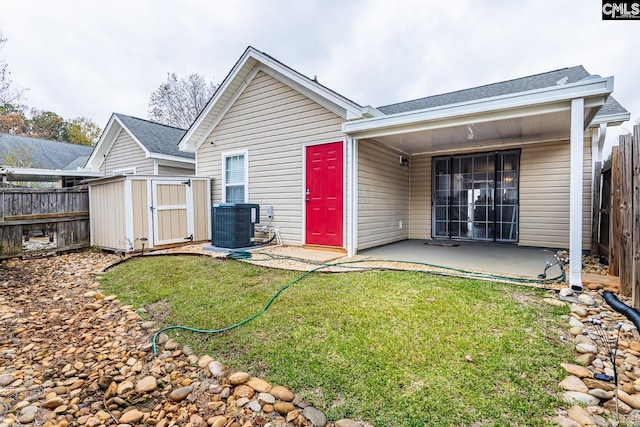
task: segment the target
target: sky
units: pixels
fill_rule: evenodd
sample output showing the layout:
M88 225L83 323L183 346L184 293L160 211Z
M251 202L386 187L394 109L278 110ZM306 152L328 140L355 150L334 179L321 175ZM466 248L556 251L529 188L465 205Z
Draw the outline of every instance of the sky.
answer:
M613 96L631 113L631 120L620 129L609 129L607 145L614 144L619 132L628 131L640 116L640 21L603 21L601 0L458 0L449 2L438 0L103 0L0 0L0 31L8 41L0 51L0 60L7 61L13 82L26 90L25 105L54 112L67 119L86 116L104 128L113 111L147 119L150 94L174 71L180 78L197 72L210 81L221 82L249 45L266 53L306 76L317 77L319 82L361 105L380 106L582 64L592 74L615 77Z

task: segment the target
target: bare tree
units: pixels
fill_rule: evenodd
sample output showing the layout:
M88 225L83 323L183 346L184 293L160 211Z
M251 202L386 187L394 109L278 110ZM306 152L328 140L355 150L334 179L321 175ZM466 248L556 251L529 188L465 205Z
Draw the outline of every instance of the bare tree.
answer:
M174 73L167 73L167 80L160 85L151 95L150 99L148 116L151 120L168 125L185 129L190 126L205 106L217 88L218 85L212 82L207 82L205 78L201 75L194 73L184 78L180 78Z
M4 60L0 60L0 106L10 105L14 105L21 100L25 90L14 85L10 77L10 72L8 68L8 64ZM0 33L0 49L3 47L7 39L3 37L2 33Z

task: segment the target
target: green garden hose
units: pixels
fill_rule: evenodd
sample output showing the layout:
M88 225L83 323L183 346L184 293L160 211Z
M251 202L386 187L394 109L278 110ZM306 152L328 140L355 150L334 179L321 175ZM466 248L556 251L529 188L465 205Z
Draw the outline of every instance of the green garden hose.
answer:
M394 271L403 269L387 267L360 267L355 264L367 262L398 262L443 270L470 278L500 281L507 281L521 283L533 283L540 284L561 282L565 280L565 274L563 268L561 275L554 278L541 280L496 275L492 274L480 273L450 267L440 266L423 262L387 260L372 260L366 259L320 264L295 258L274 255L265 253L260 253L268 257L264 260L273 259L282 259L293 260L317 266L302 274L294 280L278 289L260 310L240 322L222 328L205 330L179 325L167 326L154 333L152 340L152 347L154 356L158 356L157 342L158 336L164 332L177 329L206 334L216 334L232 330L244 325L263 314L281 293L291 286L301 281L312 273L328 268L347 266L351 268L371 270L389 270ZM227 259L244 260L252 258L252 253L242 250L229 252ZM445 272L431 270L418 270L422 272L445 275Z

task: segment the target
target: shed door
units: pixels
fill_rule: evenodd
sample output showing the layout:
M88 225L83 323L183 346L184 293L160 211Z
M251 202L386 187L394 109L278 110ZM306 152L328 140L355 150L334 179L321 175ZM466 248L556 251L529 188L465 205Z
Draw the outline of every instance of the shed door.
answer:
M343 224L344 220L343 209L343 142L331 143L306 147L306 190L305 194L306 214L306 244L327 246L342 247L343 243Z
M193 239L193 211L191 187L191 181L170 181L152 180L153 207L152 205L153 216L154 238L154 246L163 244L180 243Z

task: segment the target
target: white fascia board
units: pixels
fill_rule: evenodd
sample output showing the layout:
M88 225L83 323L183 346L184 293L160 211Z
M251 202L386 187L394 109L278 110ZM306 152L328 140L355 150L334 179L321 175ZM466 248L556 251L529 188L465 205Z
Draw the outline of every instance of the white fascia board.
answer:
M150 158L160 160L165 160L169 161L182 163L184 164L195 165L195 159L190 159L182 157L162 154L154 153L150 153Z
M194 142L195 147L194 151L197 155L197 151L211 133L235 103L259 71L260 67L256 66L247 76L243 82L239 86L236 90L229 98L223 108L222 107L216 116L208 126L206 130Z
M225 93L238 74L240 70L244 67L251 56L252 48L249 48L236 63L229 73L217 89L205 107L187 131L178 144L180 152L181 151L194 153L196 151L198 140L202 138L194 138L198 129L202 126L204 120L206 119L213 108L219 101Z
M485 113L494 113L530 107L558 104L563 104L562 109L567 110L570 105L569 100L577 98L588 98L609 95L613 90L613 77L594 78L568 84L482 99L396 114L344 123L342 129L345 134L362 137L358 134L366 133L371 137L384 129L405 127L416 123L435 122Z
M104 155L108 152L116 137L110 137L116 131L113 129L115 118L115 114L112 114L107 124L85 165L86 168L93 170L99 170L100 166L104 159Z
M382 117L386 115L376 108L369 105L363 108L363 115L371 117Z
M102 177L102 173L85 169L71 170L26 168L15 168L4 166L4 170L3 174L11 174L17 176L31 175L34 176L73 176L96 177Z
M315 82L304 77L290 69L257 52L255 58L270 70L263 69L266 73L288 85L292 86L302 93L320 104L337 113L345 119L350 120L362 117L367 109L339 95L325 87ZM335 107L330 108L324 104L331 104Z
M627 113L622 113L607 115L596 116L590 124L590 127L597 127L601 124L606 124L609 126L617 126L630 119L630 113L626 112Z
M196 152L198 146L212 129L209 126L204 134L196 137L197 132L214 107L221 99L235 78L251 58L259 63L258 68L273 77L292 87L347 120L362 118L366 113L371 113L376 110L369 107L363 107L331 91L323 86L304 77L291 69L250 47L237 62L202 112L183 137L179 144L179 150L187 152ZM247 78L242 87L249 82L250 78ZM252 68L256 67L252 64ZM252 77L256 75L252 73Z

